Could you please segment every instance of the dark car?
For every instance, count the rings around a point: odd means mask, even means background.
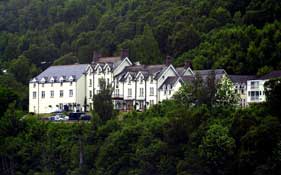
[[[91,116],[89,115],[84,114],[80,116],[80,120],[89,120],[87,121],[91,120]]]
[[[79,120],[81,116],[81,115],[85,115],[85,113],[83,112],[72,112],[74,113],[70,113],[69,116],[69,120]]]

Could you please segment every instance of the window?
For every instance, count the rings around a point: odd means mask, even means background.
[[[128,77],[128,83],[130,86],[131,82],[131,77]]]
[[[241,94],[245,95],[244,94],[244,89],[242,89],[241,92]]]
[[[41,94],[41,98],[44,99],[45,97],[45,91],[42,91]]]
[[[61,86],[63,86],[63,82],[61,80],[60,85]]]
[[[42,83],[42,87],[44,87],[44,83]]]
[[[36,83],[34,83],[33,86],[34,89],[36,87]]]
[[[60,97],[63,97],[64,93],[63,90],[60,90]]]
[[[140,97],[143,97],[144,95],[144,88],[140,88]]]
[[[92,79],[89,79],[89,87],[92,87]]]
[[[154,100],[150,100],[149,103],[150,105],[154,105]]]
[[[152,87],[150,87],[150,96],[154,96],[154,88]]]
[[[108,86],[110,81],[108,77],[107,79],[107,84]]]
[[[153,78],[151,76],[150,83],[153,84]]]
[[[73,82],[71,80],[70,85],[71,87],[73,83]]]
[[[255,89],[259,87],[259,82],[257,81],[252,81],[251,84],[251,89]]]
[[[128,97],[131,97],[132,95],[132,89],[130,88],[128,88]]]
[[[143,84],[143,79],[144,78],[140,77],[140,84]]]
[[[119,89],[116,89],[115,92],[116,96],[119,96]]]
[[[50,92],[50,97],[53,98],[54,98],[54,91],[52,89]]]
[[[73,97],[73,90],[71,90],[73,89],[69,90],[69,97]]]
[[[92,98],[93,94],[92,96],[92,91],[90,89],[89,93],[89,97]]]
[[[53,82],[51,82],[51,87],[53,87]]]
[[[256,101],[254,100],[259,100],[260,91],[251,91],[250,94],[251,100]]]
[[[171,89],[169,89],[169,95],[171,95]]]
[[[101,85],[102,78],[99,78],[98,81],[98,87],[102,86]]]
[[[36,92],[35,91],[31,94],[33,94],[33,99],[37,98],[36,97]]]
[[[119,81],[117,79],[116,84],[116,88],[119,88]]]

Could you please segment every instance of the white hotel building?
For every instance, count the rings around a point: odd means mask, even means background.
[[[49,113],[60,110],[81,111],[89,111],[93,106],[93,95],[99,93],[100,89],[99,84],[100,79],[104,79],[106,83],[112,85],[113,89],[112,98],[115,109],[125,111],[135,109],[141,111],[164,100],[172,98],[175,92],[179,90],[183,83],[193,81],[197,72],[204,79],[209,75],[212,70],[192,70],[191,64],[187,62],[184,67],[175,68],[171,63],[170,57],[167,57],[165,64],[153,65],[142,65],[138,63],[132,63],[128,57],[128,52],[123,50],[120,57],[99,57],[96,53],[91,64],[80,64],[56,66],[52,66],[48,68],[40,74],[32,79],[29,84],[29,112],[36,113]],[[240,105],[244,107],[253,102],[261,102],[265,101],[263,85],[265,81],[272,78],[281,77],[281,71],[274,71],[258,79],[255,76],[229,75],[222,69],[213,70],[218,81],[224,77],[231,79],[237,92],[241,98]]]

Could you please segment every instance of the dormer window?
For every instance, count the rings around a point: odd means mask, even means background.
[[[153,78],[151,76],[150,83],[153,84]]]
[[[130,86],[131,82],[131,77],[128,77],[128,83]]]
[[[33,83],[33,88],[36,88],[36,83]]]
[[[42,87],[44,87],[44,83],[42,83]]]
[[[101,67],[100,66],[97,70],[98,74],[100,75],[102,71]]]
[[[60,77],[59,82],[60,82],[60,86],[63,86],[64,78],[65,77]]]

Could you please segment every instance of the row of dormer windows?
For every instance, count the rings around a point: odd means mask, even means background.
[[[35,83],[33,83],[33,88],[36,88],[37,84]],[[45,83],[41,83],[41,87],[45,87]],[[60,86],[62,87],[64,83],[65,82],[60,82]],[[73,84],[73,82],[69,82],[69,85],[72,86]],[[53,87],[54,83],[50,83],[51,87]]]

